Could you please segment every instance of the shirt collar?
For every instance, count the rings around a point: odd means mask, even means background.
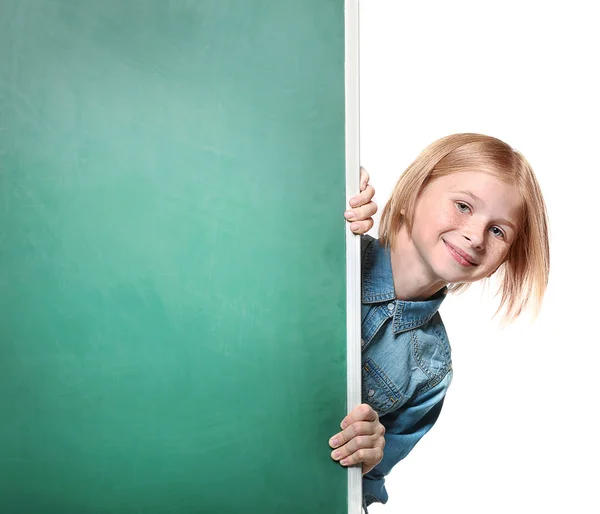
[[[362,304],[373,304],[395,302],[394,309],[389,309],[394,318],[393,328],[396,333],[420,326],[430,320],[437,311],[445,298],[447,293],[447,286],[443,288],[427,300],[421,301],[408,301],[396,299],[389,248],[382,246],[378,239],[373,239],[368,245],[363,256],[362,273]]]

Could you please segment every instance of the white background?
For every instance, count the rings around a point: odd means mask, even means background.
[[[534,323],[527,317],[504,329],[492,318],[495,308],[493,292],[479,286],[462,295],[448,297],[441,310],[453,349],[454,380],[438,423],[407,458],[394,469],[387,482],[390,499],[387,505],[372,505],[369,514],[398,513],[600,513],[599,487],[600,389],[600,313],[597,308],[600,225],[597,220],[599,199],[600,113],[599,103],[600,23],[593,1],[571,1],[364,0],[360,1],[361,89],[361,162],[370,172],[381,210],[397,178],[424,147],[441,136],[458,132],[479,132],[499,137],[523,153],[534,167],[548,205],[551,230],[551,277],[542,312]]]

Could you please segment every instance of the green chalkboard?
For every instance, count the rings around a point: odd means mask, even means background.
[[[330,459],[328,442],[346,411],[346,284],[345,272],[344,0],[0,0],[0,510],[3,514],[338,513],[347,511],[347,472]]]

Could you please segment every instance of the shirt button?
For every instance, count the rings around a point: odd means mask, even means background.
[[[375,393],[376,392],[372,389],[369,389],[368,394],[369,397],[372,397]]]
[[[394,310],[395,306],[394,303],[389,303],[387,307],[390,311]]]

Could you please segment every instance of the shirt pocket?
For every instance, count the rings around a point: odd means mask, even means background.
[[[382,369],[370,358],[366,358],[362,364],[362,396],[363,402],[368,404],[381,415],[396,409],[406,401],[405,397],[399,393],[398,389]]]

